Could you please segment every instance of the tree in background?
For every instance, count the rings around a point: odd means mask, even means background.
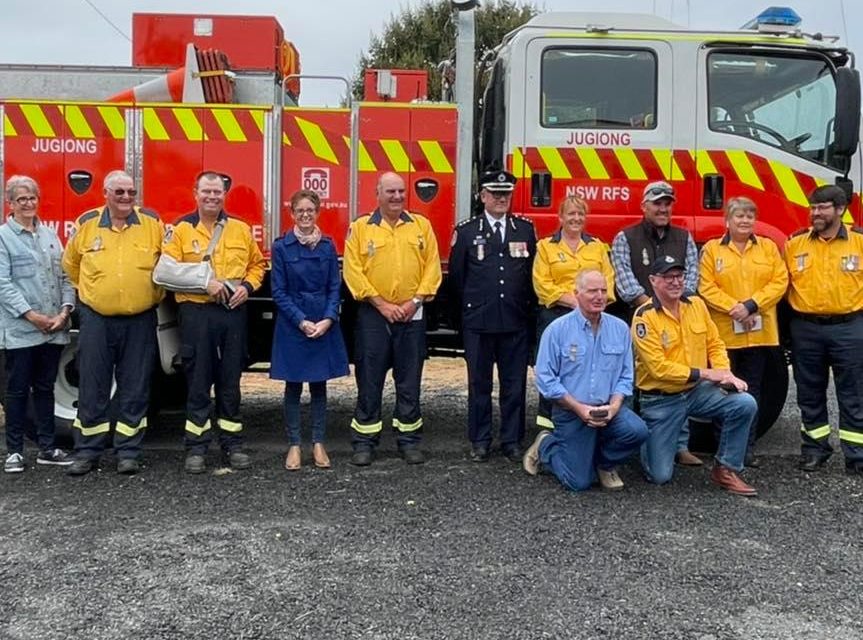
[[[441,75],[439,64],[454,57],[456,36],[455,13],[448,0],[430,0],[424,4],[411,8],[403,9],[399,15],[392,15],[380,36],[372,35],[368,51],[361,54],[357,74],[353,82],[352,94],[357,99],[362,99],[364,94],[363,80],[365,68],[394,69],[412,69],[427,70],[429,74],[429,99],[441,100]],[[535,5],[513,0],[487,0],[476,11],[476,48],[477,62],[488,51],[499,45],[505,34],[526,22],[540,11]]]

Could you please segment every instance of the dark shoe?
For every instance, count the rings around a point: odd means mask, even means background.
[[[422,451],[416,447],[403,448],[401,452],[402,456],[407,464],[412,465],[425,463],[426,459]]]
[[[191,454],[186,457],[184,468],[185,472],[191,474],[200,474],[205,472],[206,468],[206,463],[204,455]]]
[[[479,463],[487,462],[489,459],[489,452],[488,447],[480,445],[478,446],[473,446],[471,450],[470,457],[471,461]]]
[[[703,465],[703,461],[688,450],[682,450],[677,452],[676,457],[676,462],[678,465],[694,467]]]
[[[806,472],[815,472],[828,460],[829,456],[818,455],[816,454],[806,453],[808,454],[802,454],[798,464],[798,468]]]
[[[537,475],[539,468],[540,459],[539,458],[539,450],[540,444],[544,438],[551,434],[547,429],[541,429],[533,442],[524,455],[522,461],[522,465],[525,471],[531,475]]]
[[[81,476],[85,475],[96,468],[96,461],[88,458],[76,458],[67,469],[67,474],[73,476]]]
[[[13,453],[8,455],[5,461],[4,468],[5,473],[20,473],[24,471],[25,467],[23,457],[21,453]]]
[[[350,461],[352,465],[362,467],[371,465],[373,457],[372,451],[368,449],[361,449],[354,451]]]
[[[41,451],[37,454],[36,463],[40,465],[51,465],[68,466],[73,463],[73,458],[68,453],[61,449],[56,448],[51,450]]]
[[[236,470],[242,470],[249,469],[252,465],[252,461],[250,456],[244,452],[239,450],[233,450],[228,455],[228,462],[231,467]]]
[[[120,458],[117,463],[117,473],[124,475],[133,475],[139,473],[141,469],[139,461],[134,458]]]
[[[755,456],[755,455],[751,450],[747,450],[744,459],[744,466],[748,468],[759,468],[761,465],[760,459]]]
[[[516,463],[522,463],[525,454],[525,450],[519,445],[516,445],[504,451],[503,452],[503,456],[511,462]]]
[[[863,461],[859,460],[854,461],[846,460],[845,464],[845,468],[846,474],[851,475],[863,475]]]
[[[735,471],[727,467],[715,463],[711,472],[710,477],[712,482],[724,490],[734,494],[749,497],[756,496],[757,492],[755,488],[743,481]]]

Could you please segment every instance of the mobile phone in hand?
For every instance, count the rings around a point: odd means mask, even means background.
[[[604,409],[591,409],[589,412],[589,416],[593,418],[597,418],[599,419],[608,417],[608,410]]]

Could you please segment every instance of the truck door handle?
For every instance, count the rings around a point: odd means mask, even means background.
[[[549,207],[551,204],[551,177],[549,173],[543,172],[534,172],[531,177],[531,205],[534,207]]]
[[[706,174],[703,178],[703,208],[709,210],[721,210],[724,205],[724,176],[717,174]]]

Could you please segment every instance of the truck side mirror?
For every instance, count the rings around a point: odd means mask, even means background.
[[[843,67],[836,70],[836,113],[834,123],[834,155],[850,158],[857,151],[859,140],[861,109],[861,91],[859,70]]]

